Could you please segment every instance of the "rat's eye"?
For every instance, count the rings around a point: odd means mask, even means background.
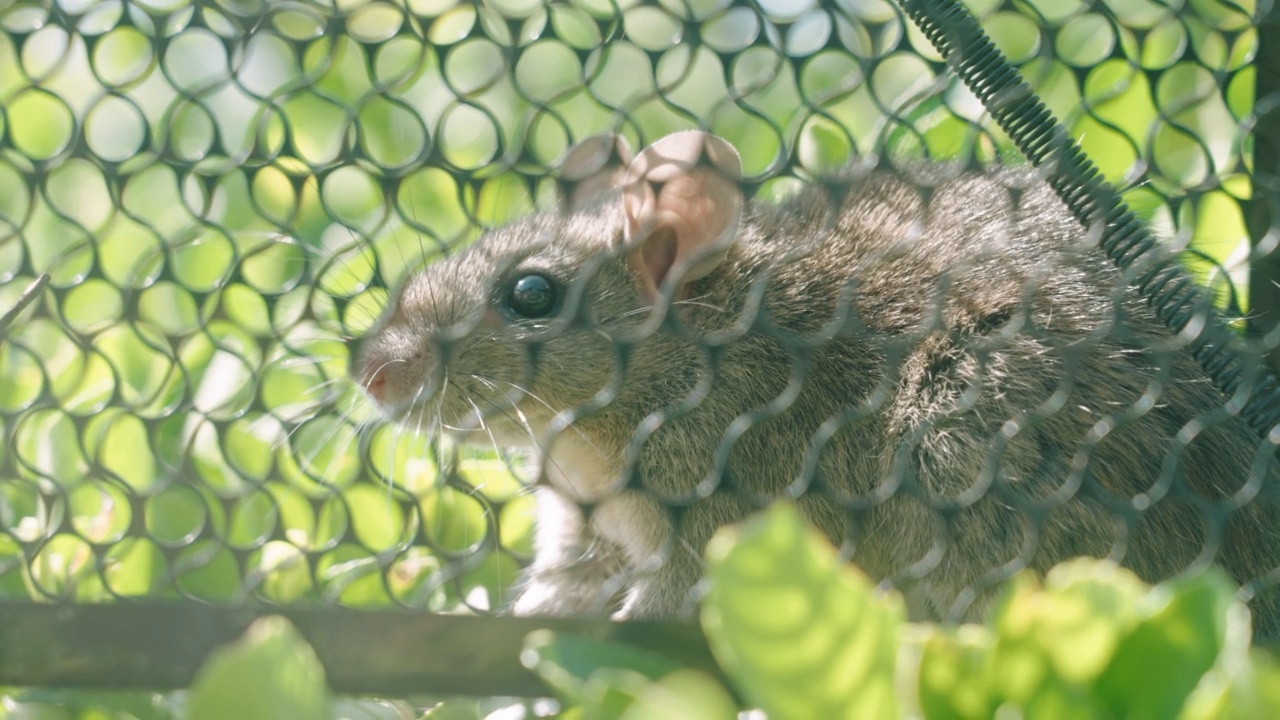
[[[516,315],[524,318],[535,319],[549,316],[557,309],[559,302],[559,289],[552,280],[541,274],[528,274],[517,277],[510,286],[505,298],[506,307]]]

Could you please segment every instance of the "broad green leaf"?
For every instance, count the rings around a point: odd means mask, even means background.
[[[702,623],[715,656],[749,702],[760,707],[772,718],[897,717],[902,711],[894,690],[894,673],[904,609],[897,595],[878,596],[868,578],[840,561],[831,545],[816,531],[806,527],[793,504],[781,503],[738,527],[721,529],[708,546],[706,575],[711,585],[702,607]]]
[[[1007,596],[996,612],[993,623],[996,639],[987,680],[995,704],[1007,703],[1017,707],[1026,707],[1048,695],[1058,694],[1056,686],[1061,684],[1049,656],[1045,653],[1038,640],[1042,591],[1034,574],[1024,573],[1014,581]]]
[[[1057,565],[1046,575],[1044,589],[1039,595],[1036,616],[1036,637],[1058,675],[1069,682],[1082,684],[1091,682],[1101,674],[1111,660],[1121,639],[1140,620],[1135,607],[1147,588],[1133,573],[1110,562],[1082,558]]]
[[[656,653],[619,643],[572,635],[561,635],[548,630],[538,630],[527,636],[521,660],[525,667],[538,674],[565,700],[572,704],[584,704],[592,676],[602,668],[629,671],[654,681],[681,668],[680,664]]]
[[[1235,584],[1220,570],[1214,569],[1191,577],[1171,580],[1156,587],[1142,600],[1154,609],[1121,641],[1109,666],[1097,681],[1097,696],[1118,716],[1133,718],[1160,718],[1174,716],[1206,672],[1213,666],[1225,641],[1227,611],[1235,591]]]
[[[1280,663],[1273,655],[1261,650],[1254,650],[1246,656],[1247,662],[1211,671],[1188,699],[1179,717],[1185,720],[1215,720],[1219,718],[1280,718]]]
[[[1224,646],[1213,668],[1207,672],[1185,703],[1179,716],[1185,720],[1207,720],[1219,718],[1247,718],[1280,717],[1280,662],[1272,652],[1251,648],[1252,632],[1249,609],[1243,603],[1234,602],[1227,613]]]
[[[214,652],[204,664],[193,683],[188,702],[188,720],[273,720],[281,717],[296,720],[326,720],[330,717],[328,692],[325,685],[323,669],[311,648],[285,618],[273,616],[257,620],[239,640]]]
[[[988,628],[972,625],[965,625],[954,629],[931,628],[924,641],[919,671],[919,698],[922,714],[927,718],[991,718],[997,704],[990,679],[995,636]]]
[[[1177,590],[1151,590],[1131,572],[1106,561],[1083,558],[1061,564],[1049,572],[1042,586],[1032,573],[1018,577],[995,611],[991,630],[969,626],[947,631],[932,629],[924,642],[919,672],[921,713],[930,718],[989,718],[999,707],[1016,708],[1026,717],[1100,717],[1133,712],[1148,716],[1138,705],[1118,706],[1098,689],[1098,682],[1125,660],[1124,652],[1148,623],[1167,623],[1170,610],[1169,598],[1186,599]],[[1160,716],[1168,716],[1180,706],[1182,699],[1204,671],[1206,664],[1186,677],[1190,684],[1179,685],[1173,672],[1175,696]],[[1129,678],[1129,683],[1163,687],[1163,674]],[[1209,655],[1210,664],[1217,650]]]
[[[587,694],[583,715],[585,720],[610,720],[617,717],[623,720],[665,720],[669,718],[696,718],[708,720],[733,720],[738,717],[738,707],[725,689],[704,673],[688,669],[676,670],[655,681],[634,670],[600,669],[592,675],[585,689]]]

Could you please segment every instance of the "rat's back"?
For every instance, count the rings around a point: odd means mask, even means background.
[[[877,576],[896,578],[916,603],[940,615],[980,615],[992,584],[1025,566],[1043,570],[1068,557],[1085,554],[1118,558],[1148,580],[1161,580],[1211,558],[1248,585],[1280,567],[1280,480],[1274,460],[1259,460],[1260,444],[1176,339],[1170,338],[1049,188],[1028,172],[954,173],[950,168],[922,166],[909,175],[882,170],[850,183],[838,206],[818,194],[802,195],[791,208],[758,208],[747,234],[763,253],[784,257],[766,295],[769,319],[800,334],[830,332],[843,313],[849,316],[813,354],[805,385],[843,397],[821,409],[843,407],[849,422],[826,442],[810,492],[829,496],[829,510],[855,508],[860,519],[833,521],[827,531],[854,541],[856,561]],[[1280,633],[1280,606],[1271,594],[1254,600],[1255,624],[1262,635]],[[811,242],[796,254],[795,229]]]

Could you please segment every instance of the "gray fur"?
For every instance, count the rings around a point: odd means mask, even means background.
[[[516,612],[559,615],[612,612],[619,618],[671,618],[691,611],[703,547],[716,528],[746,516],[773,498],[798,495],[802,510],[865,571],[902,589],[916,614],[953,619],[980,618],[996,583],[1024,566],[1041,570],[1075,555],[1112,556],[1152,582],[1213,558],[1246,585],[1280,566],[1280,515],[1275,461],[1261,461],[1265,476],[1247,487],[1260,445],[1193,363],[1161,329],[1049,189],[1029,172],[955,173],[951,167],[923,166],[910,174],[883,170],[803,192],[783,207],[749,202],[728,257],[661,320],[646,311],[621,248],[625,222],[612,195],[591,208],[536,216],[502,229],[409,279],[357,355],[357,378],[385,368],[387,413],[408,424],[434,421],[475,427],[473,408],[484,410],[484,427],[468,434],[480,443],[539,444],[547,453],[539,507],[538,552]],[[558,321],[514,323],[494,307],[501,279],[530,268],[555,275],[584,295]],[[1280,632],[1278,593],[1266,592],[1251,603],[1258,633]],[[1223,507],[1241,489],[1239,511]],[[761,313],[749,313],[762,288]],[[1151,507],[1133,509],[1145,492]]]

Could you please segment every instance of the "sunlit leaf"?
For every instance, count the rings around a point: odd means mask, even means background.
[[[1221,571],[1211,571],[1188,578],[1173,580],[1158,586],[1146,600],[1163,606],[1136,626],[1128,636],[1122,639],[1109,666],[1098,681],[1097,693],[1117,715],[1134,718],[1171,716],[1177,711],[1208,669],[1214,664],[1225,638],[1227,609],[1236,587]]]
[[[325,686],[324,671],[313,651],[286,619],[274,616],[257,620],[239,640],[214,652],[202,667],[192,685],[187,710],[189,720],[274,720],[284,718],[295,720],[326,720],[330,719],[328,691]]]
[[[806,526],[793,505],[781,503],[743,525],[718,532],[708,547],[706,574],[711,585],[702,608],[702,623],[714,653],[746,699],[774,717],[894,717],[902,712],[893,685],[899,634],[905,611],[898,596],[877,594],[868,578],[840,561],[831,545],[816,531]]]

